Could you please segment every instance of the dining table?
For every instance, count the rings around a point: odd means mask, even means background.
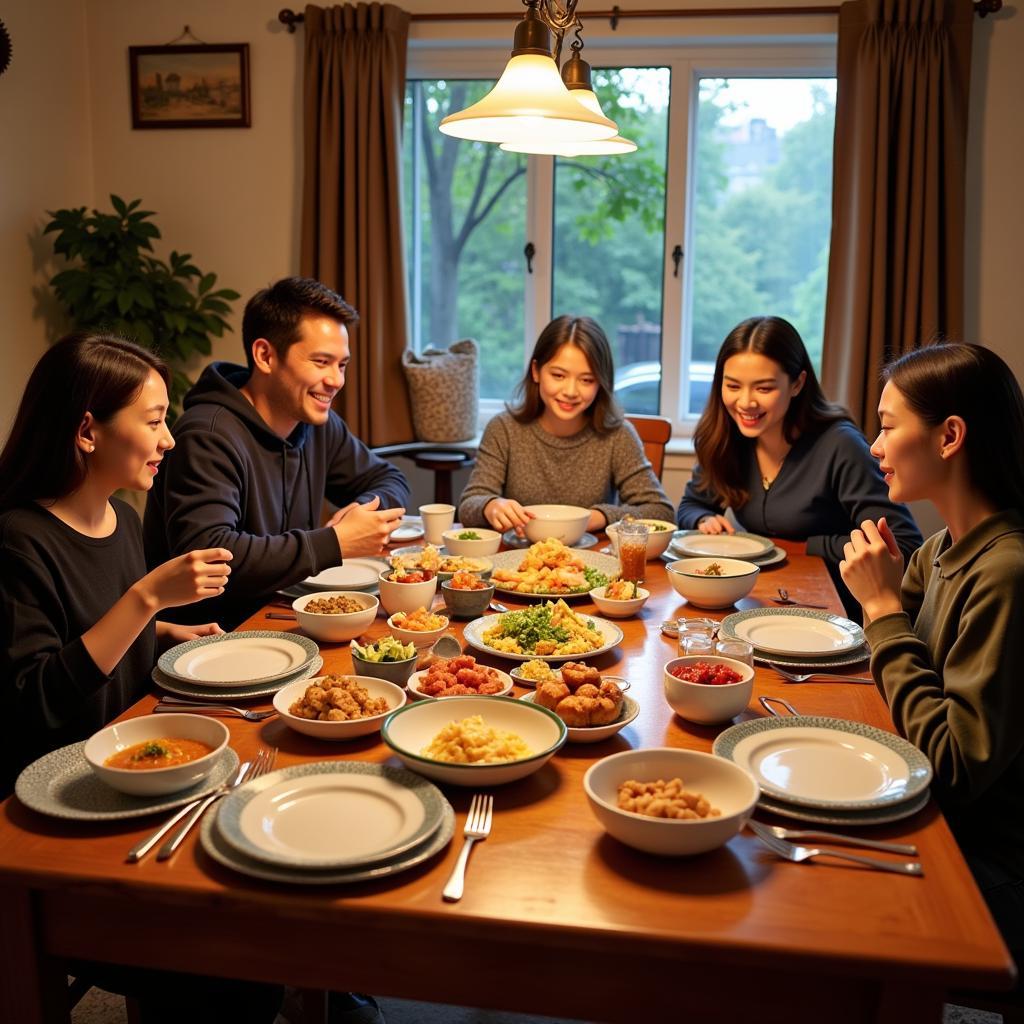
[[[162,820],[161,815],[99,825],[42,816],[11,797],[0,806],[0,1020],[32,1024],[68,1020],[66,961],[77,959],[290,984],[303,989],[338,990],[596,1021],[749,1020],[768,1022],[938,1022],[949,993],[960,988],[996,992],[1012,987],[1015,967],[936,801],[906,819],[861,830],[865,836],[917,844],[923,877],[903,877],[834,860],[791,864],[745,830],[717,850],[692,857],[660,857],[631,849],[605,833],[588,806],[582,776],[600,758],[633,748],[685,748],[708,752],[724,726],[698,726],[675,716],[663,693],[663,668],[677,653],[677,641],[661,631],[662,621],[771,606],[781,585],[794,600],[844,613],[825,566],[799,543],[780,540],[786,560],[760,572],[752,591],[733,608],[710,612],[693,607],[674,591],[662,560],[646,563],[647,602],[636,616],[620,620],[622,643],[589,661],[602,672],[628,677],[640,715],[616,736],[594,745],[566,744],[538,772],[493,789],[493,828],[473,849],[462,900],[446,903],[441,893],[458,856],[473,790],[441,784],[458,817],[454,841],[425,863],[386,878],[347,885],[291,886],[237,874],[206,856],[194,831],[171,859],[126,863],[126,852]],[[751,703],[735,722],[765,716],[759,696],[782,697],[803,715],[850,719],[895,733],[886,704],[875,686],[819,680],[795,684],[758,663]],[[263,744],[278,747],[277,766],[342,759],[401,766],[378,733],[334,744],[298,734],[277,717],[258,723],[225,716],[232,748],[246,760]],[[271,604],[254,613],[239,629],[298,631],[283,605]],[[349,644],[320,643],[324,672],[352,674]],[[155,689],[122,717],[148,714],[160,696]],[[509,660],[472,650],[481,662],[508,670]],[[365,636],[375,638],[389,631],[381,612]],[[512,594],[496,595],[512,609],[533,603]],[[582,613],[598,614],[585,595],[572,603]],[[766,823],[800,825],[760,811]],[[267,698],[245,702],[247,708],[270,708]],[[452,620],[451,631],[461,637],[464,623]],[[851,670],[868,675],[867,661]]]

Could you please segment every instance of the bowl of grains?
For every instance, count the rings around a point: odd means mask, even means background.
[[[292,605],[301,629],[315,639],[328,642],[345,642],[357,637],[368,629],[376,617],[379,604],[377,596],[359,592],[328,591],[304,596],[295,600]]]
[[[589,767],[582,783],[593,814],[610,835],[627,845],[646,852],[661,855],[690,855],[706,852],[722,846],[740,832],[753,813],[761,791],[750,772],[731,761],[703,752],[678,748],[655,748],[626,751],[606,757]]]
[[[401,687],[377,678],[360,676],[331,675],[294,682],[275,693],[273,703],[283,722],[297,732],[317,738],[333,741],[350,739],[377,732],[387,715],[406,704],[407,696]]]

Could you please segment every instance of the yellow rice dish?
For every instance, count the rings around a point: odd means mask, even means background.
[[[560,599],[554,603],[550,601],[534,607],[501,615],[497,623],[482,634],[483,644],[497,651],[514,654],[529,654],[539,657],[584,655],[599,649],[604,645],[604,637],[592,621],[573,612],[565,602]]]
[[[420,753],[437,761],[460,764],[494,764],[515,761],[529,756],[533,753],[524,740],[515,733],[488,727],[480,715],[475,715],[459,721],[449,722]]]

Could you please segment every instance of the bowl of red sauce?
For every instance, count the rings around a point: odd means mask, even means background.
[[[709,655],[678,657],[664,666],[663,679],[666,700],[680,717],[699,724],[715,724],[728,721],[746,709],[752,696],[754,671],[750,666],[732,659]]]

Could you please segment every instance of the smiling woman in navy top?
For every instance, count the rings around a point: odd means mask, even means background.
[[[890,500],[887,488],[866,440],[842,408],[827,401],[800,336],[793,326],[780,317],[754,317],[740,323],[726,338],[718,354],[710,398],[693,435],[698,463],[677,510],[677,525],[711,534],[734,531],[724,512],[730,507],[742,529],[773,537],[806,541],[806,553],[824,558],[848,614],[860,621],[860,609],[839,577],[838,567],[849,533],[865,519],[885,516],[906,558],[921,544],[922,538],[907,508]]]

